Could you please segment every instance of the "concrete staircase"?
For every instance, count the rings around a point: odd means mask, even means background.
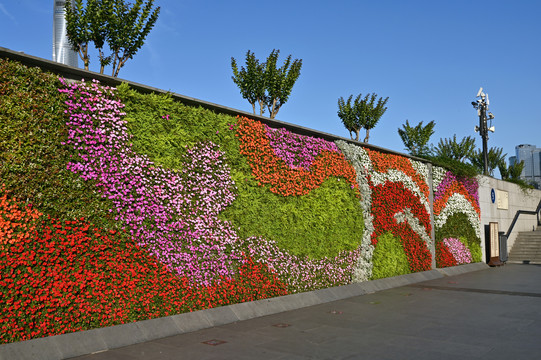
[[[519,232],[517,237],[512,248],[509,253],[508,260],[509,263],[534,263],[541,264],[541,230],[539,229],[534,231],[524,232]]]

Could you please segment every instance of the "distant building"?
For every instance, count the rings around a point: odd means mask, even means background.
[[[524,161],[524,167],[522,172],[520,178],[528,182],[533,184],[537,188],[541,188],[541,148],[537,148],[536,146],[527,144],[522,144],[515,147],[516,155],[509,158],[510,165]]]
[[[69,66],[78,67],[78,53],[72,50],[66,34],[66,24],[64,7],[66,2],[65,0],[53,0],[54,7],[53,10],[53,61],[55,61]]]

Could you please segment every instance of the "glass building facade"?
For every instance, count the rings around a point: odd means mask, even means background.
[[[537,148],[536,146],[527,144],[522,144],[515,147],[516,152],[516,156],[510,158],[510,163],[513,164],[518,162],[524,161],[524,167],[522,172],[520,178],[534,185],[538,188],[541,188],[541,148]]]
[[[53,55],[52,59],[57,62],[74,67],[78,67],[78,56],[77,52],[73,51],[68,41],[66,33],[66,24],[64,7],[66,2],[65,0],[54,0],[53,16]]]

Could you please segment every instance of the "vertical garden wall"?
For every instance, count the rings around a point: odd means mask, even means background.
[[[0,196],[0,306],[4,309],[0,323],[0,344],[116,324],[426,270],[430,270],[434,258],[438,266],[449,266],[481,260],[478,194],[476,180],[458,178],[448,171],[403,156],[377,151],[346,140],[331,141],[299,134],[240,116],[236,117],[186,105],[165,94],[141,94],[124,84],[115,89],[94,82],[74,83],[12,61],[0,60],[1,181]]]

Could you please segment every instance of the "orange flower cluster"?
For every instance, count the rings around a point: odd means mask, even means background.
[[[383,173],[387,172],[390,169],[395,169],[401,171],[412,179],[417,185],[426,198],[427,200],[429,197],[429,188],[425,180],[413,167],[408,158],[402,156],[391,154],[382,153],[374,150],[366,149],[367,152],[371,160],[373,168],[376,172]]]
[[[3,184],[0,190],[1,197],[0,195],[0,250],[4,249],[4,245],[13,244],[17,243],[31,236],[36,226],[35,220],[42,215],[39,211],[28,206],[21,210],[21,206],[14,201],[8,198],[8,194]]]
[[[245,117],[239,117],[236,136],[240,139],[240,153],[246,156],[251,167],[253,174],[260,184],[269,184],[272,192],[285,196],[294,196],[305,195],[322,184],[329,176],[344,177],[356,192],[356,196],[361,197],[354,168],[345,158],[343,154],[329,151],[322,151],[313,161],[309,170],[301,168],[291,168],[275,154],[270,142],[263,124]]]
[[[445,208],[450,197],[455,194],[459,194],[463,195],[474,208],[477,214],[481,217],[481,213],[479,205],[475,198],[471,195],[461,183],[457,181],[453,181],[451,185],[448,187],[443,195],[434,201],[433,207],[434,215],[439,215],[444,208]]]

